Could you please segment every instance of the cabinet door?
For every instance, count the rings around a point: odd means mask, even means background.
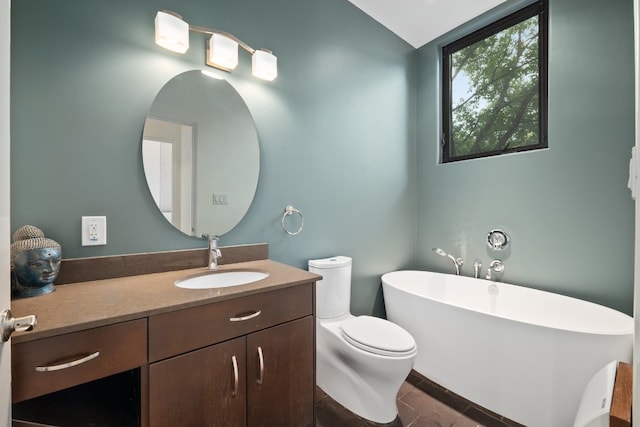
[[[300,427],[313,425],[314,411],[314,327],[313,318],[310,316],[248,335],[247,340],[247,421],[248,426]]]
[[[217,426],[226,427],[245,426],[246,400],[246,344],[245,337],[235,339],[151,364],[149,368],[149,409],[151,426]]]

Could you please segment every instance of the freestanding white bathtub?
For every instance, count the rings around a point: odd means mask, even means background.
[[[382,276],[383,291],[388,319],[404,328],[413,335],[419,349],[413,369],[431,380],[461,396],[488,409],[529,427],[572,427],[583,391],[592,376],[605,365],[614,360],[632,362],[633,319],[623,313],[592,303],[556,294],[508,284],[467,277],[421,271],[395,271]]]

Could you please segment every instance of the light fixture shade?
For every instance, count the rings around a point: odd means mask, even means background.
[[[156,44],[174,52],[183,53],[187,51],[189,47],[189,25],[179,17],[167,12],[159,11],[156,16],[155,21],[155,40]]]
[[[228,71],[234,69],[238,63],[238,43],[230,38],[220,34],[214,33],[209,40],[208,45],[207,64]]]
[[[254,52],[252,58],[252,74],[256,77],[264,80],[271,81],[277,77],[277,57],[270,52],[265,50],[259,49]]]

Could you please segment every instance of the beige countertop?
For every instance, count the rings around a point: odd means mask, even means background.
[[[37,324],[33,331],[13,334],[12,340],[14,344],[150,316],[157,314],[268,291],[320,280],[321,276],[271,260],[264,259],[219,266],[216,271],[243,270],[254,270],[268,272],[269,276],[264,279],[244,285],[212,289],[183,289],[174,285],[175,281],[190,275],[208,272],[206,267],[74,283],[56,286],[56,292],[30,298],[13,300],[11,309],[14,316],[19,317],[33,314],[37,315]]]

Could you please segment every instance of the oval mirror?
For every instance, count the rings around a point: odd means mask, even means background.
[[[256,129],[251,114],[238,92],[225,80],[211,77],[198,70],[182,73],[171,79],[158,93],[151,107],[144,126],[142,148],[144,172],[149,189],[158,208],[169,222],[184,233],[191,236],[222,235],[237,225],[246,213],[253,199],[257,186],[259,171],[259,147]]]

